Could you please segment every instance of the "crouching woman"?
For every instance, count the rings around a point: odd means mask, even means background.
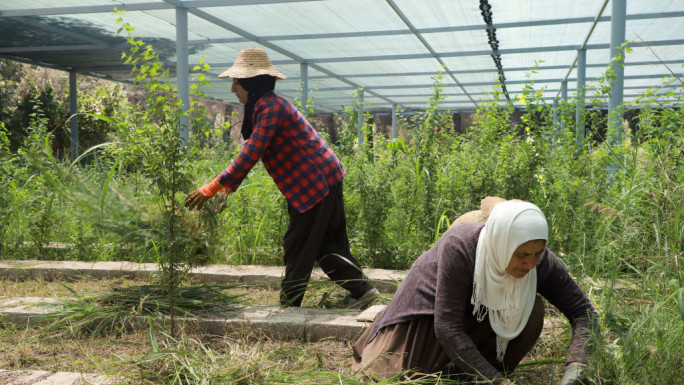
[[[390,303],[353,345],[354,368],[371,377],[387,379],[406,371],[414,375],[440,373],[443,377],[489,381],[495,384],[512,383],[505,376],[511,373],[539,339],[544,321],[544,305],[538,294],[555,306],[569,319],[573,335],[562,384],[568,385],[580,382],[590,350],[592,331],[598,329],[597,311],[555,255],[547,249],[548,227],[545,217],[538,207],[528,202],[506,201],[495,206],[486,223],[465,223],[451,228],[426,252],[416,260]]]

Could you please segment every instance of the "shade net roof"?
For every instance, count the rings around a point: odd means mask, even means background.
[[[277,92],[293,100],[301,97],[302,64],[307,64],[309,97],[316,112],[340,111],[342,104],[348,105],[359,88],[363,87],[365,108],[373,110],[390,109],[394,103],[405,109],[424,109],[440,72],[446,98],[441,107],[453,110],[474,110],[480,102],[489,100],[495,87],[501,83],[507,96],[515,101],[528,84],[541,91],[547,102],[559,96],[562,82],[566,79],[568,95],[572,97],[576,91],[578,49],[586,48],[586,81],[589,97],[605,76],[610,60],[611,32],[611,8],[609,0],[539,1],[509,0],[196,0],[31,0],[1,0],[0,5],[0,53],[2,57],[119,80],[131,80],[130,67],[122,64],[121,52],[128,48],[112,10],[126,10],[122,17],[134,28],[135,37],[153,45],[173,73],[176,65],[176,7],[188,8],[189,68],[202,60],[212,66],[208,76],[212,84],[204,88],[207,97],[227,102],[237,102],[230,90],[230,80],[214,78],[231,65],[241,49],[253,46],[264,48],[277,68],[289,78],[277,84]],[[631,103],[652,87],[663,94],[662,100],[667,103],[669,87],[662,79],[673,74],[681,78],[684,60],[684,0],[627,0],[625,36],[631,48],[624,58],[624,102]],[[197,73],[190,72],[190,82],[196,81]]]

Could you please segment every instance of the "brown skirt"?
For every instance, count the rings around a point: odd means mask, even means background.
[[[406,373],[410,377],[427,375],[462,378],[463,373],[448,357],[434,333],[434,316],[425,316],[416,319],[383,327],[372,341],[368,343],[374,323],[367,328],[353,345],[354,370],[372,378],[387,379]],[[509,342],[503,364],[496,359],[496,335],[486,317],[482,322],[477,322],[472,314],[467,314],[465,322],[468,334],[484,357],[500,372],[511,373],[522,359],[531,349],[538,339],[543,326],[544,314],[544,304],[538,296],[527,324],[518,337]],[[377,314],[377,321],[381,314]]]
[[[373,340],[367,344],[373,328],[373,324],[370,325],[353,345],[354,362],[352,367],[355,371],[360,372],[373,378],[388,379],[399,375],[408,369],[417,369],[415,374],[420,375],[421,370],[427,373],[440,372],[450,360],[436,340],[434,329],[434,317],[422,317],[406,322],[390,325],[381,329]]]

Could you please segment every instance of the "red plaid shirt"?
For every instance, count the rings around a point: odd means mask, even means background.
[[[292,103],[270,91],[262,96],[255,105],[253,120],[253,133],[245,142],[239,156],[218,177],[219,184],[235,191],[257,161],[261,159],[266,169],[288,201],[299,212],[306,212],[328,195],[329,187],[338,183],[347,175],[338,158],[306,119]]]

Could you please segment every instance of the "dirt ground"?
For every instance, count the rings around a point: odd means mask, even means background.
[[[129,376],[125,383],[142,383],[139,378],[153,378],[168,369],[168,356],[161,362],[155,362],[152,353],[156,343],[160,351],[181,351],[184,360],[214,372],[229,383],[276,383],[281,376],[303,375],[313,370],[337,373],[341,376],[352,376],[351,342],[327,340],[314,342],[278,340],[256,332],[243,331],[220,336],[204,335],[197,330],[183,329],[178,340],[170,339],[164,332],[157,330],[153,340],[149,331],[121,331],[99,336],[69,331],[59,336],[46,336],[41,333],[42,326],[17,325],[0,319],[0,368],[93,373],[106,373]],[[563,366],[561,362],[570,339],[570,329],[560,321],[558,314],[551,311],[541,339],[529,356],[523,362],[523,367],[516,371],[515,384],[549,384],[552,376],[557,383]],[[24,282],[0,281],[0,297],[62,297],[70,295],[71,291],[92,293],[105,290],[113,286],[139,285],[146,282],[122,279],[98,280],[86,279],[69,283],[31,280]],[[304,305],[335,307],[344,301],[344,293],[330,285],[320,285],[309,290]],[[237,288],[235,294],[244,294],[247,304],[276,305],[278,300],[278,291],[265,287]],[[386,295],[378,302],[387,303],[390,298]]]

